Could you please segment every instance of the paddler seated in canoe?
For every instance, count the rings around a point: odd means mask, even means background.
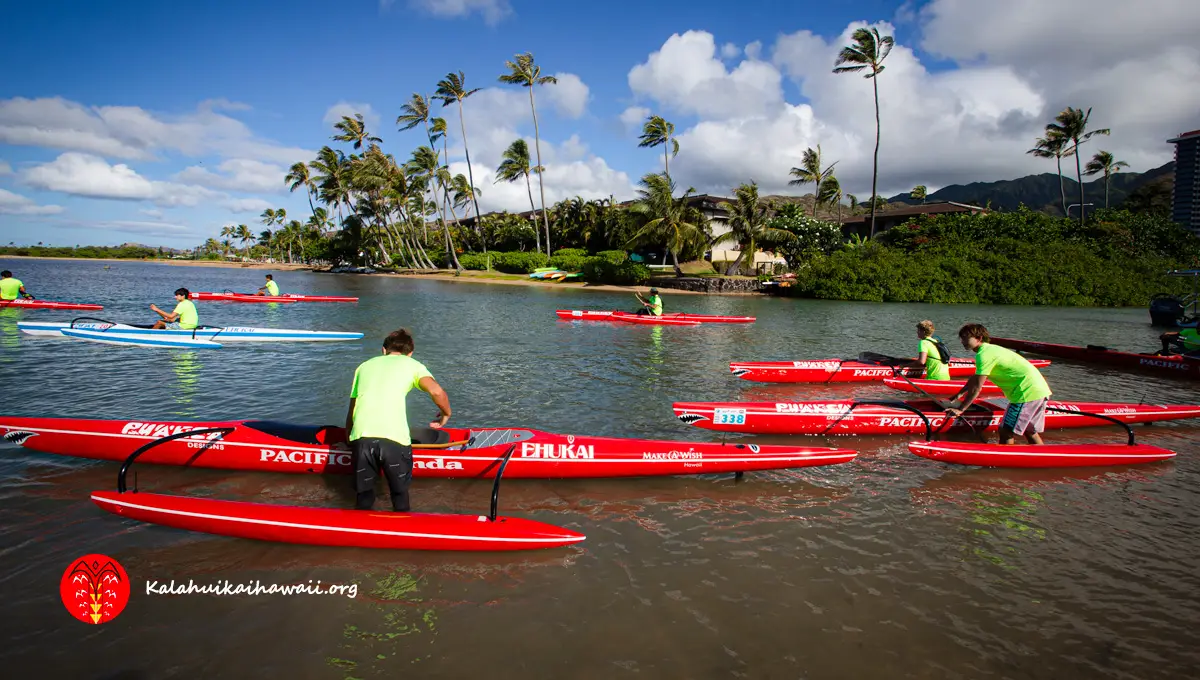
[[[1024,435],[1030,444],[1043,445],[1040,433],[1044,431],[1045,415],[1051,391],[1045,379],[1036,368],[1017,352],[990,343],[990,336],[986,328],[980,324],[966,324],[958,331],[963,347],[974,353],[976,372],[950,401],[963,400],[959,407],[946,409],[945,414],[957,417],[967,410],[979,395],[986,378],[998,386],[1009,404],[999,428],[999,444],[1013,444],[1016,435]]]
[[[409,487],[412,477],[413,463],[412,444],[406,409],[406,396],[413,388],[426,392],[440,411],[439,418],[428,426],[434,429],[441,429],[452,415],[448,396],[424,365],[411,357],[416,346],[407,329],[393,331],[384,341],[382,354],[359,365],[354,374],[345,426],[352,454],[357,510],[371,510],[375,501],[375,480],[381,468],[387,481],[394,510],[407,513],[410,509]]]
[[[1158,353],[1160,355],[1187,354],[1200,351],[1200,335],[1196,328],[1184,328],[1178,331],[1164,333],[1159,337],[1163,347]]]
[[[198,324],[198,312],[193,302],[189,299],[190,293],[187,288],[180,288],[175,291],[174,295],[177,301],[177,305],[172,312],[165,312],[154,304],[150,305],[151,310],[163,317],[153,325],[152,329],[167,329],[190,330],[197,328]]]
[[[0,300],[8,301],[15,300],[19,297],[26,299],[33,299],[32,295],[28,293],[24,287],[23,282],[15,278],[10,270],[5,270],[0,273]]]
[[[264,295],[273,296],[277,296],[280,294],[278,284],[273,281],[273,277],[270,273],[265,275],[266,280],[266,284],[257,290],[256,295],[260,296]]]
[[[635,296],[644,307],[638,310],[636,314],[643,315],[650,315],[662,317],[663,312],[663,303],[658,291],[655,287],[649,290],[649,299],[642,298],[635,290]]]
[[[950,357],[948,349],[939,337],[934,334],[935,328],[932,320],[923,320],[917,324],[918,352],[916,360],[904,366],[925,369],[925,378],[932,380],[950,380],[950,376],[947,363]]]

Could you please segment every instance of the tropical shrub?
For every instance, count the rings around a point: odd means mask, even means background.
[[[584,263],[583,270],[585,280],[595,283],[615,285],[641,285],[648,281],[651,275],[650,269],[644,265],[627,260],[616,264],[602,257],[591,257]]]
[[[581,272],[585,262],[588,258],[588,254],[586,250],[568,248],[555,251],[553,257],[549,258],[549,262],[548,266],[558,267],[559,269],[571,272]]]
[[[544,253],[536,252],[494,252],[490,253],[492,260],[492,268],[501,272],[517,274],[528,274],[539,268],[548,266],[548,258]]]

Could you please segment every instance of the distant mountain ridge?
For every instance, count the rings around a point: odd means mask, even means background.
[[[949,201],[979,205],[1004,210],[1015,210],[1022,204],[1030,208],[1062,216],[1061,198],[1058,175],[1054,173],[1042,173],[1017,179],[946,186],[928,195],[925,202]],[[1109,205],[1116,208],[1135,190],[1141,186],[1157,180],[1173,181],[1174,161],[1142,173],[1120,171],[1111,177],[1109,188]],[[1104,177],[1084,182],[1085,201],[1094,205],[1091,209],[1104,207]],[[1079,202],[1079,185],[1073,177],[1068,177],[1064,166],[1063,186],[1066,190],[1068,206]],[[908,192],[888,198],[891,203],[921,204],[920,200],[910,198]]]

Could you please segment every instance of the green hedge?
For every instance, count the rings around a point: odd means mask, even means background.
[[[601,257],[591,257],[583,265],[584,278],[589,282],[614,285],[638,285],[643,284],[649,280],[651,275],[650,269],[644,265],[627,260],[619,264],[615,264]]]
[[[493,269],[501,272],[517,274],[526,274],[533,273],[536,269],[548,266],[548,258],[545,254],[536,252],[496,252],[490,253]]]

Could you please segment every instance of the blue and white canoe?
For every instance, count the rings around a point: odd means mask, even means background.
[[[178,337],[147,337],[135,334],[125,334],[115,331],[66,328],[61,331],[62,336],[88,341],[114,345],[162,348],[211,349],[220,349],[222,345],[206,339],[197,339]]]
[[[17,323],[19,330],[29,335],[63,337],[68,329],[118,334],[122,336],[150,339],[218,341],[222,343],[239,342],[305,342],[358,340],[363,338],[363,333],[352,332],[318,331],[247,327],[217,327],[203,326],[194,330],[154,329],[147,327],[100,321],[78,321],[73,323],[51,322],[28,322],[22,321]]]

